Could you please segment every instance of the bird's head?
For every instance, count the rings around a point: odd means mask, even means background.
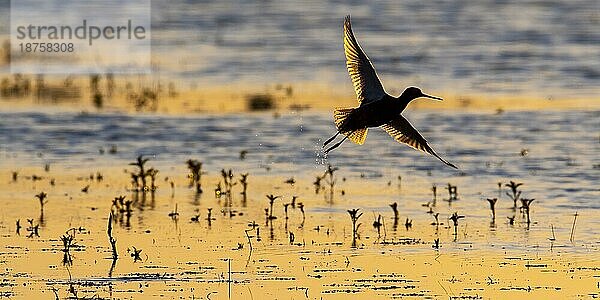
[[[429,95],[423,93],[420,88],[414,87],[409,87],[404,90],[404,91],[400,97],[410,101],[420,97],[424,97],[432,99],[439,101],[440,101],[444,100],[442,98]]]

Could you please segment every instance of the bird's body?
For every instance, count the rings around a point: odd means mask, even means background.
[[[349,16],[347,16],[344,23],[344,50],[346,58],[348,71],[354,86],[358,101],[360,105],[355,108],[339,108],[334,111],[334,119],[337,130],[336,134],[324,142],[324,147],[331,142],[340,134],[346,135],[343,139],[325,151],[327,153],[341,145],[347,138],[360,145],[364,143],[369,128],[380,127],[393,137],[397,141],[434,156],[453,168],[458,168],[437,155],[420,134],[401,114],[411,101],[420,97],[426,97],[441,101],[441,98],[424,94],[419,88],[409,87],[398,97],[391,96],[384,89],[371,62],[361,48],[353,34]]]
[[[344,120],[338,129],[343,132],[358,130],[371,127],[378,127],[383,125],[396,118],[407,107],[408,103],[399,98],[401,97],[396,98],[386,94],[383,99],[364,105],[354,108]]]

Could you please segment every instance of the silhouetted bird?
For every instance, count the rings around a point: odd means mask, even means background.
[[[446,164],[454,168],[458,167],[438,156],[421,135],[401,114],[411,101],[420,97],[425,97],[441,101],[441,98],[424,94],[418,87],[409,87],[398,97],[394,97],[386,93],[371,62],[360,46],[353,34],[351,26],[350,16],[346,16],[344,24],[344,47],[348,72],[353,83],[359,104],[358,108],[339,108],[334,111],[334,119],[337,130],[336,134],[330,138],[324,143],[323,147],[330,143],[340,134],[346,135],[342,140],[324,151],[326,153],[338,147],[348,138],[356,144],[362,145],[366,139],[368,127],[380,127],[393,137],[397,141],[416,149],[430,154],[436,157]]]

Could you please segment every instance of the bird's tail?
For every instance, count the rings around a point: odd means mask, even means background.
[[[338,108],[334,110],[334,121],[336,126],[338,130],[341,130],[342,125],[347,118],[353,110],[353,108]]]
[[[334,110],[334,121],[337,129],[341,133],[345,135],[352,141],[357,144],[361,145],[365,142],[367,135],[368,129],[366,128],[356,130],[352,131],[342,131],[343,123],[354,109],[355,108],[338,108]]]

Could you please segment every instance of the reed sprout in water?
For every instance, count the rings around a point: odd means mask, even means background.
[[[267,214],[267,218],[268,220],[272,220],[278,218],[273,215],[273,209],[274,203],[276,199],[281,198],[281,196],[275,196],[271,194],[270,195],[266,195],[266,196],[269,201],[270,208],[268,210]]]
[[[487,198],[488,203],[489,201],[491,211],[492,213],[492,220],[495,220],[496,214],[495,207],[498,199],[496,198]]]
[[[38,198],[40,205],[40,211],[43,216],[44,209],[44,205],[48,202],[47,198],[48,194],[42,191],[38,194],[35,195],[36,198]]]
[[[536,199],[528,199],[522,198],[520,200],[522,204],[521,208],[522,208],[524,213],[526,216],[527,223],[528,225],[531,223],[530,214],[530,207],[531,203]]]
[[[348,212],[351,218],[352,226],[352,247],[356,249],[356,242],[358,235],[358,230],[359,228],[362,223],[357,223],[359,219],[363,214],[364,213],[359,213],[359,209],[350,209],[352,210],[348,210]]]
[[[510,197],[513,200],[514,204],[513,208],[516,209],[517,207],[517,203],[520,197],[521,193],[522,192],[518,190],[519,186],[523,185],[523,183],[517,183],[513,181],[510,181],[510,183],[504,185],[507,187],[509,187],[512,193],[513,194],[509,194],[507,191],[506,195]]]
[[[454,212],[450,218],[451,221],[452,219],[454,230],[454,234],[455,238],[457,236],[457,232],[458,224],[459,219],[464,218],[466,217],[461,215],[460,214],[459,216],[457,212]]]
[[[116,246],[117,241],[114,237],[112,233],[112,229],[113,229],[112,225],[114,216],[112,212],[109,215],[107,229],[107,233],[111,247],[112,258],[113,260],[117,260],[118,258],[118,254]]]

